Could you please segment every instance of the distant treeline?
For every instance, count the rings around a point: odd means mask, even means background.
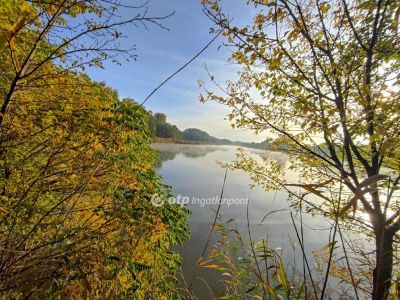
[[[262,142],[250,142],[232,141],[228,139],[222,139],[214,137],[210,135],[206,132],[196,128],[189,128],[182,131],[175,125],[171,124],[167,121],[166,115],[162,113],[151,113],[149,119],[149,128],[157,138],[165,139],[171,142],[184,143],[202,144],[225,145],[231,145],[263,149],[271,147],[272,139],[267,139]]]

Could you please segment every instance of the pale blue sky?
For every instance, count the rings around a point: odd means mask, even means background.
[[[212,37],[209,33],[211,22],[203,12],[200,0],[152,0],[149,4],[149,11],[148,15],[159,16],[175,11],[174,15],[163,22],[169,31],[150,25],[148,31],[142,26],[129,26],[124,33],[129,37],[121,42],[128,46],[136,45],[137,60],[125,63],[120,66],[110,63],[105,64],[105,69],[89,69],[88,74],[97,81],[104,81],[110,86],[118,91],[121,98],[130,97],[140,102],[162,81],[186,62],[196,53],[207,44]],[[204,63],[218,81],[223,82],[228,79],[235,78],[236,66],[226,63],[229,56],[229,51],[222,47],[218,50],[224,38],[220,37],[199,58],[160,89],[146,104],[146,108],[156,112],[161,112],[166,114],[169,121],[182,129],[194,127],[204,130],[215,137],[247,141],[261,141],[263,137],[257,137],[248,132],[231,129],[229,121],[224,120],[230,109],[219,104],[208,102],[203,104],[198,101],[201,90],[197,85],[197,80],[207,80],[207,74]],[[254,12],[241,1],[235,0],[226,0],[225,4],[230,13],[234,16],[236,22],[249,22]],[[135,12],[125,8],[121,13],[122,17],[128,17]],[[127,0],[133,3],[139,1]]]

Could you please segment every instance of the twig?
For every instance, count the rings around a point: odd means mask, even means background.
[[[345,245],[342,232],[339,224],[338,227],[338,231],[340,236],[343,249],[344,254],[346,261],[347,266],[351,280],[353,288],[354,288],[355,295],[357,300],[359,300],[359,294],[358,296],[357,286],[355,282],[353,274],[351,268]]]
[[[303,256],[304,261],[305,259],[307,269],[309,274],[313,289],[314,293],[316,299],[318,299],[317,291],[315,285],[312,275],[311,270],[308,263],[304,249],[303,243],[302,242],[296,225],[294,220],[292,212],[290,212],[290,216],[297,236],[297,238],[300,244]]]
[[[303,257],[303,273],[304,291],[304,297],[306,300],[307,296],[307,287],[306,270],[306,265],[304,255]],[[304,233],[303,226],[302,209],[302,204],[303,196],[300,200],[300,220],[301,228],[300,226],[301,234],[301,239],[303,246],[304,244]]]
[[[220,196],[220,200],[216,211],[213,223],[209,232],[207,240],[201,255],[197,263],[196,264],[194,269],[192,278],[188,288],[189,293],[193,293],[192,292],[194,281],[196,279],[199,266],[198,262],[203,258],[204,258],[208,247],[211,240],[211,237],[215,227],[218,217],[221,206],[224,190],[225,185],[227,176],[228,169],[226,169],[225,172],[223,183]]]
[[[246,212],[247,226],[250,243],[252,254],[253,254],[259,276],[257,276],[261,279],[262,279],[262,275],[261,271],[257,258],[256,251],[255,253],[253,242],[250,228],[249,215],[249,205],[247,202]],[[263,291],[263,299],[265,299],[266,292],[264,283],[263,285],[262,283]]]
[[[188,61],[181,67],[176,71],[168,77],[155,88],[151,91],[149,95],[141,102],[138,108],[138,109],[144,105],[150,97],[151,97],[166,83],[176,75],[179,73],[195,60],[197,58],[217,39],[222,32],[223,31],[219,31],[202,49],[198,52]]]
[[[339,195],[336,213],[334,224],[334,228],[331,245],[330,246],[330,250],[327,268],[326,272],[323,286],[320,299],[323,300],[326,289],[330,271],[332,260],[335,242],[336,235],[338,227],[341,202],[341,196],[343,187],[342,180],[340,181],[339,194]]]
[[[263,244],[264,260],[265,264],[266,276],[267,284],[270,285],[269,271],[268,266],[268,261],[267,250],[266,246],[265,239],[263,239]],[[268,293],[268,299],[271,300],[271,295],[272,294]],[[268,240],[268,237],[267,238]]]

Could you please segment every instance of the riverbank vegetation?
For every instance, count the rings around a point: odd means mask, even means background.
[[[155,113],[154,115],[150,113],[149,127],[153,132],[155,138],[154,142],[159,143],[193,144],[223,145],[229,145],[252,148],[263,149],[272,149],[273,147],[271,138],[261,142],[250,142],[232,141],[228,139],[222,139],[211,136],[205,131],[195,128],[189,128],[182,131],[175,125],[169,123],[165,114],[161,113]]]
[[[184,241],[188,236],[187,214],[184,208],[171,205],[155,208],[149,200],[156,193],[161,197],[169,197],[170,190],[162,182],[154,167],[157,162],[157,153],[150,148],[152,134],[148,127],[149,113],[132,100],[121,101],[116,92],[104,84],[95,82],[82,73],[86,66],[101,66],[104,60],[117,58],[117,54],[128,57],[135,54],[130,51],[118,48],[118,36],[124,25],[148,23],[157,25],[165,17],[147,17],[145,7],[128,7],[134,12],[135,18],[123,20],[116,16],[119,6],[117,1],[43,1],[1,0],[0,5],[0,55],[1,59],[0,80],[1,107],[0,124],[1,137],[0,142],[0,298],[5,299],[154,299],[179,297],[175,286],[180,257],[169,248]]]
[[[221,299],[328,299],[330,293],[327,282],[335,277],[352,287],[341,296],[359,299],[363,296],[376,300],[399,299],[400,163],[400,83],[399,2],[394,0],[306,0],[248,0],[243,2],[256,14],[251,25],[236,24],[219,0],[202,0],[207,17],[213,22],[213,40],[186,64],[155,89],[150,95],[202,53],[220,35],[225,37],[225,46],[233,50],[230,62],[239,65],[238,78],[223,85],[210,73],[210,83],[199,82],[205,93],[199,100],[218,102],[230,108],[229,119],[233,127],[272,137],[260,143],[247,143],[216,138],[197,128],[182,130],[168,122],[163,114],[149,112],[140,104],[130,99],[120,99],[117,92],[105,84],[93,81],[85,72],[88,68],[103,68],[106,61],[118,64],[136,59],[135,48],[122,48],[120,41],[129,26],[141,26],[149,31],[153,26],[164,28],[163,21],[173,15],[149,16],[146,2],[137,6],[115,0],[0,0],[0,299],[194,299],[191,286],[180,288],[178,281],[181,258],[172,248],[189,238],[188,209],[166,202],[160,207],[153,199],[170,199],[171,191],[157,172],[157,152],[149,146],[155,141],[196,144],[230,145],[286,151],[289,157],[291,171],[298,173],[299,182],[288,181],[280,164],[266,156],[256,161],[242,149],[237,151],[237,160],[223,165],[227,170],[239,169],[248,173],[254,184],[269,190],[286,192],[294,210],[300,213],[320,214],[330,219],[332,233],[326,247],[318,252],[320,277],[318,281],[306,258],[301,230],[291,216],[303,257],[302,272],[288,271],[280,254],[267,240],[253,241],[243,243],[242,238],[229,223],[214,222],[207,244],[215,228],[219,233],[219,239],[210,252],[204,251],[194,268],[218,269],[226,279]],[[346,248],[342,238],[342,229],[372,241],[373,250]],[[335,255],[343,255],[341,264],[336,264]],[[122,7],[129,14],[119,14]],[[356,259],[349,260],[351,250]]]

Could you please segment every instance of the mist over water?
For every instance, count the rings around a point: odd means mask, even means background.
[[[165,183],[172,186],[173,194],[191,198],[219,198],[223,182],[225,170],[219,166],[217,162],[230,162],[235,160],[235,146],[153,144],[159,151],[161,162],[159,169]],[[259,187],[249,188],[250,180],[247,174],[238,170],[228,172],[224,192],[224,198],[248,199],[250,228],[253,240],[258,241],[266,238],[274,248],[281,248],[283,258],[292,265],[296,262],[298,269],[302,268],[302,257],[290,216],[290,204],[287,199],[287,192],[267,192]],[[183,272],[186,282],[190,281],[192,277],[192,269],[202,252],[218,205],[214,204],[200,206],[189,202],[187,208],[193,213],[190,217],[191,238],[182,246],[177,249],[183,257]],[[312,251],[320,249],[328,244],[330,224],[322,218],[303,214],[305,244],[308,257],[313,262]],[[248,240],[246,211],[247,207],[244,203],[237,205],[221,205],[220,214],[225,221],[231,218],[235,219],[233,223],[244,239]],[[256,157],[268,156],[278,161],[283,167],[287,167],[288,160],[284,153],[253,149],[245,149],[249,154]],[[221,286],[217,282],[218,277],[215,271],[207,269],[201,269],[199,275],[206,279],[207,283],[212,289],[220,290]],[[198,280],[195,285],[195,293],[202,299],[209,299],[210,293],[202,281]],[[287,169],[287,174],[294,183],[299,178]],[[215,234],[212,241],[216,240]],[[266,215],[265,221],[261,222]]]

